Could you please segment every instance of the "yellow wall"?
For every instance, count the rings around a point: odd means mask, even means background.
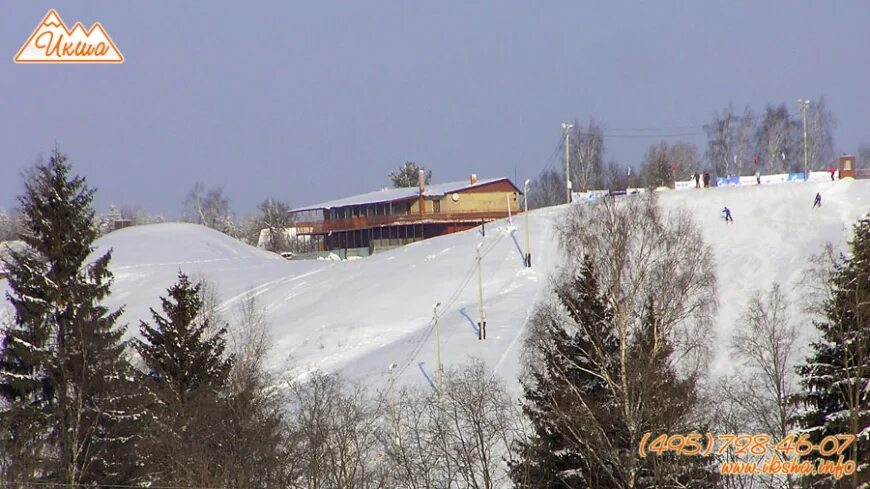
[[[458,193],[459,197],[458,201],[454,202],[452,198],[452,194],[445,195],[441,200],[440,209],[440,213],[485,212],[507,212],[507,206],[506,195],[510,197],[511,212],[516,213],[520,211],[520,199],[517,192],[509,192],[499,191],[497,192],[475,193]],[[425,200],[425,213],[428,214],[434,213],[433,200]],[[419,201],[415,201],[412,205],[412,214],[419,214]]]

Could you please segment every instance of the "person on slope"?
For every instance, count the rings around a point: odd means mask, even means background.
[[[758,185],[762,184],[761,183],[760,175],[760,171],[757,170],[755,174],[756,180]]]
[[[734,221],[730,210],[726,205],[723,210],[724,216],[726,223],[733,223]]]
[[[820,209],[822,202],[822,198],[820,194],[821,193],[817,193],[814,200],[813,207],[814,208],[819,207]]]
[[[835,175],[836,169],[835,167],[831,165],[828,170],[831,176],[831,180],[834,181],[835,179]]]
[[[696,172],[696,173],[693,174],[693,176],[695,183],[695,188],[701,188],[700,185],[700,174]]]

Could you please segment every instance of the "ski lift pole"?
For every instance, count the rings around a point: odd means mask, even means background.
[[[481,242],[476,248],[477,273],[478,277],[479,312],[479,319],[478,326],[479,340],[486,340],[486,321],[483,297],[482,272],[481,269],[482,259],[480,253],[480,248],[483,243]]]
[[[526,178],[524,185],[524,195],[525,231],[525,250],[524,263],[526,267],[531,267],[530,236],[528,206],[528,191],[530,180]]]
[[[441,360],[440,343],[440,331],[438,311],[438,307],[440,306],[440,302],[436,302],[433,308],[433,315],[436,343],[436,349],[437,389],[439,398],[441,397],[443,389],[443,369]]]

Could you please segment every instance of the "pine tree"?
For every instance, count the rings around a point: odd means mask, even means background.
[[[191,484],[208,487],[213,481],[218,468],[209,465],[219,458],[209,455],[220,443],[220,424],[224,417],[221,411],[225,405],[222,394],[233,364],[233,357],[224,355],[227,329],[221,328],[211,334],[212,327],[209,320],[203,316],[202,283],[192,284],[185,274],[179,273],[177,283],[168,289],[168,297],[161,297],[163,315],[152,308],[153,325],[142,321],[140,325],[141,340],[136,340],[136,347],[147,369],[147,388],[152,397],[150,436],[146,443],[151,481],[163,484]]]
[[[836,480],[832,477],[819,477],[809,480],[812,487],[863,488],[870,487],[870,218],[864,217],[854,227],[854,239],[850,242],[851,256],[835,266],[829,284],[831,294],[824,306],[824,319],[813,323],[822,337],[812,344],[812,355],[797,370],[801,378],[802,393],[797,398],[805,409],[797,420],[803,434],[807,434],[811,442],[818,445],[825,437],[843,434],[855,434],[858,438],[845,454],[844,460],[853,460],[857,469],[855,474]],[[816,452],[805,458],[816,460],[820,457]]]
[[[578,438],[577,424],[591,416],[606,424],[613,416],[612,409],[614,405],[609,387],[598,372],[603,368],[613,375],[618,374],[618,338],[613,334],[610,311],[602,301],[591,260],[586,259],[574,279],[556,290],[559,307],[570,319],[566,324],[550,311],[543,311],[536,316],[542,327],[540,338],[532,343],[534,352],[539,358],[539,365],[532,365],[530,380],[524,384],[524,413],[535,431],[529,439],[518,443],[518,459],[511,462],[510,475],[517,488],[619,487],[598,464],[588,460],[589,450]],[[612,360],[602,366],[600,358]],[[578,401],[578,397],[584,401],[585,408]]]
[[[94,213],[91,206],[94,192],[81,177],[70,175],[71,168],[63,154],[55,150],[47,165],[37,165],[25,184],[25,193],[18,199],[24,218],[23,240],[28,250],[11,253],[8,265],[10,292],[6,295],[15,310],[14,323],[4,330],[3,349],[0,353],[0,392],[6,402],[3,409],[4,449],[12,449],[10,475],[16,479],[71,484],[120,484],[133,482],[135,476],[135,458],[129,454],[135,443],[135,396],[131,387],[132,373],[124,352],[123,329],[115,326],[121,310],[111,311],[100,304],[109,292],[112,276],[108,269],[110,251],[88,263],[98,231],[93,227]]]

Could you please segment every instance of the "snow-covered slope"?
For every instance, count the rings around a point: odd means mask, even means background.
[[[178,269],[216,285],[227,317],[246,294],[254,295],[267,314],[274,344],[270,365],[281,372],[316,367],[345,374],[375,386],[383,385],[389,365],[395,363],[400,382],[425,382],[435,378],[435,335],[432,327],[433,305],[439,301],[441,353],[445,364],[462,362],[472,356],[481,357],[508,381],[517,377],[525,322],[535,303],[550,286],[550,274],[561,264],[552,228],[563,207],[532,211],[529,216],[533,269],[524,269],[522,262],[526,216],[516,216],[512,226],[504,220],[486,225],[485,238],[478,229],[420,242],[364,259],[344,262],[289,261],[247,246],[207,228],[184,224],[165,224],[129,228],[109,234],[98,242],[100,249],[113,248],[115,281],[110,306],[125,306],[124,320],[135,333],[139,319],[148,319],[148,307],[158,307],[158,297],[174,282]],[[686,206],[702,224],[707,241],[713,246],[720,285],[720,311],[715,340],[719,346],[714,369],[725,373],[729,364],[726,347],[731,329],[753,289],[767,287],[775,280],[791,289],[810,258],[829,241],[842,250],[847,237],[847,228],[870,208],[870,181],[837,181],[661,192],[663,206]],[[474,250],[481,243],[487,334],[485,342],[477,339],[478,308]],[[732,211],[735,223],[725,225],[720,212],[726,204]],[[823,195],[822,209],[811,209],[816,191]],[[793,313],[799,315],[800,304],[794,304]]]

